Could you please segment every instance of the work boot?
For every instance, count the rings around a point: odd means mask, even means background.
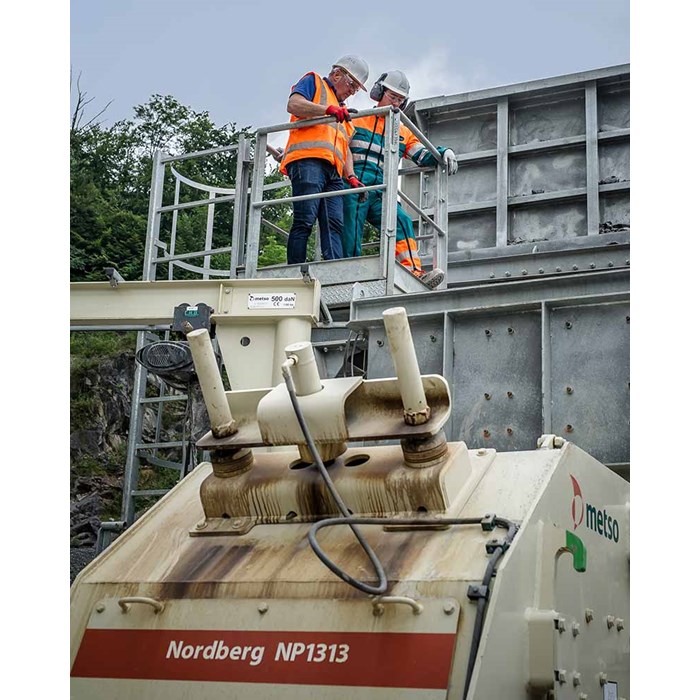
[[[419,280],[425,284],[429,289],[433,290],[444,280],[445,274],[440,268],[436,268],[430,271],[425,271],[417,275]]]

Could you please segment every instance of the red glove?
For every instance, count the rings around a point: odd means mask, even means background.
[[[348,183],[350,184],[352,188],[364,187],[365,186],[359,179],[356,175],[352,175],[347,178]],[[367,192],[360,192],[358,196],[359,201],[362,202],[366,201],[367,197]]]
[[[351,118],[348,110],[346,107],[342,106],[329,105],[326,110],[325,113],[334,117],[337,122],[349,121]]]

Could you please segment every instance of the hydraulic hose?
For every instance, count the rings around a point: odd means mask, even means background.
[[[282,364],[282,371],[285,382],[293,407],[296,416],[315,463],[334,501],[345,518],[352,521],[351,514],[334,485],[319,454],[314,441],[300,407],[290,370],[290,366],[295,362],[290,358]],[[384,570],[377,556],[363,536],[352,522],[347,523],[370,560],[377,576],[378,585],[372,586],[354,578],[328,560],[322,559],[340,578],[350,585],[370,595],[381,595],[386,592],[388,584]],[[318,553],[312,541],[312,548]]]
[[[483,595],[477,599],[477,609],[471,643],[463,696],[463,700],[466,700],[475,664],[481,636],[482,634],[487,602],[487,595]],[[511,543],[517,532],[518,527],[515,523],[508,521],[500,521],[507,524],[508,532],[504,540],[494,548],[482,580],[482,586],[489,590],[490,582],[494,575],[498,562]]]

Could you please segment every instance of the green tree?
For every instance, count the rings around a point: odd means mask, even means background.
[[[154,95],[145,103],[134,108],[134,118],[105,127],[94,117],[85,122],[85,108],[91,101],[78,87],[78,99],[71,119],[70,142],[71,191],[70,196],[70,252],[71,280],[79,281],[104,279],[104,267],[115,267],[125,279],[140,279],[142,269],[153,159],[156,149],[170,155],[195,152],[235,144],[242,135],[251,135],[248,127],[238,130],[234,122],[217,126],[206,111],[198,112],[182,104],[172,96]],[[235,188],[236,160],[235,150],[170,164],[181,175],[197,183],[228,188]],[[178,211],[175,253],[205,249],[207,206]],[[286,262],[286,247],[283,235],[267,228],[262,235],[260,265]],[[217,205],[214,217],[212,248],[225,247],[231,243],[232,206]],[[265,217],[288,230],[291,207],[281,205],[266,209]],[[201,190],[183,185],[179,193],[179,202],[184,203],[207,198]],[[173,203],[175,194],[175,179],[169,171],[164,183],[163,204]],[[172,213],[162,215],[161,238],[168,235],[173,217]],[[211,266],[227,269],[230,264],[225,256],[215,256]],[[288,194],[287,187],[265,194],[276,198]],[[277,170],[268,177],[267,181],[279,181],[282,177]],[[194,276],[186,271],[179,270],[180,277]]]

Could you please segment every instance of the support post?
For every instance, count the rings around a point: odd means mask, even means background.
[[[586,179],[587,201],[587,235],[598,235],[600,222],[599,201],[599,171],[598,138],[597,89],[597,81],[588,81],[585,88],[586,138]]]
[[[508,162],[509,124],[509,105],[507,97],[503,97],[498,100],[497,107],[497,182],[496,235],[496,247],[506,248],[508,242],[508,195],[509,185]]]

